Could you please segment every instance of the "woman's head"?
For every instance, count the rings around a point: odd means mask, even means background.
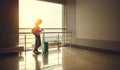
[[[42,23],[42,19],[38,19],[35,23],[37,25],[41,24]]]

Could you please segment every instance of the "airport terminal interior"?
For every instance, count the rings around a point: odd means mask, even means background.
[[[45,28],[43,29],[48,30],[41,33],[42,44],[39,48],[40,53],[42,54],[37,54],[33,53],[33,48],[35,45],[34,38],[31,32],[30,31],[26,32],[19,32],[20,28],[19,27],[19,12],[20,14],[19,5],[19,0],[0,0],[0,53],[0,70],[120,70],[120,4],[120,0],[35,0],[35,1],[40,2],[40,1],[44,2],[58,5],[62,5],[62,13],[61,28],[56,28],[56,26],[52,28]],[[45,45],[44,42],[48,42],[48,46],[47,44],[48,49],[46,53],[45,54],[44,49]],[[46,38],[46,34],[50,34],[50,36]],[[52,38],[48,41],[44,40],[48,38]],[[31,29],[29,28],[21,28],[24,29]],[[53,31],[49,32],[50,29],[55,31]],[[29,3],[24,2],[23,1],[26,5]],[[28,1],[32,1],[34,0],[25,0]],[[29,7],[29,9],[32,9],[32,7]],[[23,18],[24,17],[26,15],[22,15]],[[53,22],[55,21],[53,20],[49,20]],[[20,42],[20,39],[24,39],[22,40]],[[34,2],[30,2],[31,4]],[[52,14],[56,14],[55,12]],[[38,2],[37,5],[39,5]],[[30,13],[30,11],[29,12],[26,13]]]

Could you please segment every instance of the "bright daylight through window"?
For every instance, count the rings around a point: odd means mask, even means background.
[[[57,28],[55,27],[60,28],[62,27],[62,5],[60,4],[58,4],[46,2],[34,0],[19,0],[19,28],[29,28],[33,27],[34,23],[35,23],[36,19],[40,18],[44,21],[43,22],[41,26],[43,28]]]
[[[39,26],[42,28],[50,28],[52,29],[51,30],[49,29],[45,30],[47,29],[44,29],[45,33],[47,31],[51,31],[51,32],[54,30],[51,28],[57,28],[62,28],[62,6],[63,5],[54,3],[41,1],[35,0],[19,0],[19,34],[20,32],[19,37],[19,45],[25,46],[25,48],[28,47],[26,48],[30,47],[29,48],[32,46],[33,47],[35,42],[34,41],[34,37],[32,33],[31,32],[31,28],[33,28],[34,24],[37,19],[42,19],[42,24]],[[55,37],[53,34],[49,34],[49,36],[51,35]],[[47,38],[47,40],[49,39],[51,40],[51,38]],[[53,41],[55,39],[53,38],[52,38]],[[54,29],[55,32],[55,30],[57,31],[56,29]],[[43,41],[43,36],[42,38]],[[40,35],[42,36],[44,35]],[[48,37],[48,34],[47,35]]]

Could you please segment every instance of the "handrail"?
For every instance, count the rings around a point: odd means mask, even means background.
[[[71,32],[41,32],[44,33],[73,33]],[[19,32],[19,34],[33,34],[30,32]]]
[[[49,40],[49,38],[53,41],[55,41],[57,39],[58,42],[58,47],[59,47],[59,43],[60,41],[59,40],[63,40],[61,41],[63,44],[65,44],[69,42],[71,43],[72,41],[71,41],[72,32],[71,31],[67,31],[67,28],[43,28],[45,30],[41,33],[41,38],[42,38],[42,40],[44,42],[46,37]],[[14,34],[17,34],[18,35],[19,34],[19,36],[22,36],[19,38],[21,41],[19,42],[19,44],[24,44],[25,47],[25,50],[26,50],[26,44],[31,44],[32,43],[33,44],[33,42],[30,42],[30,40],[29,39],[35,39],[31,36],[32,34],[31,30],[32,28],[19,28],[20,32],[19,33],[14,33]],[[52,36],[53,36],[53,37],[49,36],[49,35],[53,34]],[[28,37],[29,34],[31,37]],[[10,34],[13,34],[13,33],[10,33]],[[54,37],[56,38],[55,40]],[[53,36],[54,34],[55,36]],[[53,39],[51,39],[52,37]],[[69,39],[68,41],[67,39]],[[23,42],[22,40],[24,40]],[[59,31],[59,30],[61,30]],[[71,33],[69,34],[69,33]],[[70,37],[68,38],[68,37]],[[61,35],[62,34],[62,35]],[[46,36],[45,35],[46,35]],[[48,35],[48,36],[47,36]],[[28,40],[29,40],[29,41]]]
[[[45,29],[60,29],[67,30],[67,28],[42,28]],[[31,28],[18,28],[21,29],[33,29]]]

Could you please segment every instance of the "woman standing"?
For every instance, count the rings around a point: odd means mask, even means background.
[[[42,53],[38,51],[38,49],[41,45],[41,39],[40,35],[43,30],[43,29],[38,26],[43,22],[41,21],[43,20],[39,19],[35,22],[35,25],[32,29],[32,33],[34,34],[35,38],[35,46],[33,51],[35,54],[39,54]]]

